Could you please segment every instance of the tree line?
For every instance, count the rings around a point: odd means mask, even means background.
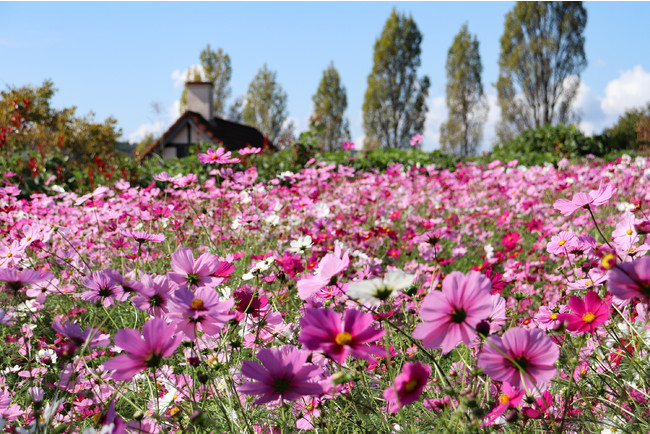
[[[504,30],[500,40],[499,75],[496,87],[501,117],[496,130],[499,143],[506,144],[524,131],[549,125],[565,124],[578,121],[578,115],[572,108],[578,89],[580,75],[587,63],[584,49],[587,14],[581,2],[518,2],[506,16]],[[373,66],[368,76],[363,108],[364,146],[367,150],[409,147],[410,138],[424,132],[430,81],[426,75],[420,75],[422,34],[412,17],[393,10],[373,46]],[[0,149],[18,148],[18,143],[37,145],[45,152],[52,147],[66,148],[70,158],[81,162],[108,159],[115,150],[120,133],[116,119],[110,118],[102,123],[96,122],[91,114],[85,117],[76,116],[75,107],[56,111],[50,103],[55,90],[52,81],[45,81],[39,89],[28,86],[12,88],[0,93]],[[186,80],[204,80],[214,83],[213,106],[215,116],[256,127],[276,145],[291,142],[295,127],[288,122],[287,95],[278,81],[277,74],[265,64],[256,74],[245,93],[228,106],[232,68],[229,55],[220,48],[215,50],[209,45],[199,54],[200,68],[189,70]],[[446,91],[447,121],[441,125],[440,142],[443,151],[461,156],[475,154],[481,141],[488,112],[488,106],[482,79],[482,65],[477,38],[464,23],[448,49],[446,66]],[[347,108],[346,88],[332,61],[324,71],[312,99],[313,109],[309,123],[309,134],[324,152],[340,149],[343,142],[350,141],[349,123],[344,114]],[[650,110],[646,107],[623,114],[617,126],[605,131],[610,148],[622,149],[637,142],[640,133],[647,141]],[[186,107],[186,95],[184,90],[181,99],[181,113]],[[140,145],[154,142],[154,136],[148,136]]]
[[[503,144],[525,130],[550,124],[567,123],[579,119],[571,106],[576,97],[580,75],[587,63],[584,48],[587,13],[581,2],[518,2],[506,16],[504,32],[500,40],[499,77],[496,85],[501,116],[497,131],[498,140]],[[431,82],[426,75],[420,76],[422,34],[412,17],[393,10],[374,46],[372,70],[368,76],[363,106],[363,123],[366,149],[408,147],[410,138],[416,134],[422,134],[428,109],[426,102]],[[449,119],[441,125],[440,138],[442,150],[464,156],[475,153],[482,138],[488,111],[488,106],[482,81],[482,65],[477,38],[464,23],[449,49],[446,64],[446,102]],[[292,125],[284,125],[287,118],[287,96],[278,82],[276,73],[264,65],[250,84],[247,93],[235,101],[226,113],[224,102],[230,93],[228,85],[232,71],[229,56],[220,49],[213,51],[209,45],[200,53],[202,71],[188,72],[188,80],[203,79],[214,83],[213,107],[216,115],[255,126],[274,143],[292,136]],[[344,115],[347,105],[346,91],[337,69],[331,62],[325,70],[312,100],[313,104],[310,127],[326,151],[340,148],[342,142],[350,139],[349,124]]]

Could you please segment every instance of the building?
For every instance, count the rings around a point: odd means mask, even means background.
[[[214,117],[212,104],[213,84],[209,82],[187,82],[187,109],[173,125],[157,140],[143,151],[137,158],[139,161],[155,153],[161,156],[165,160],[184,157],[188,155],[191,146],[203,142],[211,143],[216,147],[223,147],[230,151],[234,151],[248,146],[266,149],[276,149],[256,128]]]

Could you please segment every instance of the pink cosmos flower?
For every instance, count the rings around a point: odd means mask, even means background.
[[[302,329],[299,340],[307,349],[312,350],[320,349],[333,359],[339,363],[343,363],[349,355],[364,359],[371,359],[381,348],[375,345],[371,346],[366,344],[376,341],[384,335],[385,330],[370,327],[374,320],[371,314],[352,309],[345,310],[343,320],[341,314],[329,309],[307,309],[300,323]]]
[[[220,263],[216,257],[208,253],[201,254],[195,261],[191,248],[179,248],[172,256],[171,265],[173,272],[167,273],[170,279],[181,287],[186,288],[190,288],[194,286],[206,286],[213,287],[223,282],[224,278],[213,276],[220,268]]]
[[[410,146],[414,146],[413,147],[421,144],[423,139],[423,135],[421,134],[414,134],[410,140]]]
[[[565,216],[569,216],[575,211],[580,208],[585,208],[590,207],[594,208],[606,203],[618,189],[610,185],[603,187],[601,182],[598,190],[587,193],[576,193],[571,200],[563,199],[559,199],[554,203],[554,208],[559,211]]]
[[[19,270],[14,268],[0,268],[0,282],[6,282],[6,289],[16,292],[28,285],[46,281],[53,278],[52,273],[43,273],[28,269]]]
[[[309,276],[298,281],[297,285],[299,297],[303,300],[307,300],[309,298],[319,290],[326,286],[335,284],[334,277],[341,272],[347,269],[349,265],[349,255],[348,251],[342,252],[340,246],[336,244],[334,253],[329,253],[322,258],[317,267],[316,273]]]
[[[177,287],[174,283],[169,280],[167,276],[158,276],[152,277],[146,274],[141,277],[140,284],[135,291],[137,294],[131,300],[134,306],[138,309],[144,311],[153,316],[161,317],[168,312],[168,303],[173,292]]]
[[[131,230],[125,229],[127,230],[121,230],[122,235],[131,238],[135,239],[136,242],[141,243],[146,242],[150,242],[159,243],[165,240],[165,236],[162,234],[153,234],[143,231],[139,231]]]
[[[510,408],[517,408],[524,397],[526,391],[512,386],[507,382],[503,383],[503,387],[496,406],[486,416],[488,420],[481,425],[484,426],[491,425]]]
[[[559,359],[559,350],[556,344],[542,331],[538,329],[510,328],[502,336],[494,335],[488,338],[483,346],[483,350],[478,359],[477,365],[485,371],[495,381],[509,382],[514,388],[523,386],[528,390],[537,389],[541,391],[546,389],[550,380],[556,375],[556,369],[553,365]]]
[[[566,306],[560,306],[556,313],[554,310],[553,310],[546,306],[541,306],[538,313],[534,317],[538,327],[542,330],[556,330],[563,324],[559,316],[569,310]]]
[[[147,369],[159,367],[163,358],[171,356],[181,342],[181,338],[175,335],[175,329],[174,325],[169,325],[163,320],[159,318],[152,318],[143,325],[142,336],[136,329],[121,329],[115,334],[114,344],[127,352],[112,359],[107,360],[103,365],[106,370],[115,370],[111,378],[118,380],[130,380],[134,375]]]
[[[478,323],[488,318],[492,311],[491,284],[490,280],[479,271],[470,271],[466,275],[458,271],[454,271],[445,277],[442,283],[442,291],[432,291],[423,300],[420,314],[424,322],[416,327],[413,333],[413,337],[423,341],[423,345],[427,348],[441,348],[443,353],[448,353],[460,343],[470,344],[477,335],[475,328]]]
[[[343,150],[349,151],[355,149],[355,143],[353,142],[342,142],[342,146]]]
[[[646,304],[650,303],[650,256],[644,256],[632,262],[626,262],[618,264],[611,268],[608,274],[608,290],[617,298],[624,301],[626,305],[633,298],[638,297]]]
[[[607,321],[609,317],[610,302],[602,300],[595,291],[589,291],[585,296],[584,300],[576,296],[571,296],[568,306],[573,313],[564,313],[559,315],[559,320],[567,323],[567,330],[576,332],[578,334],[582,334],[586,332],[594,333],[598,326]]]
[[[115,301],[123,301],[127,298],[128,294],[110,278],[106,271],[103,270],[94,272],[83,280],[83,285],[91,290],[81,293],[80,297],[84,300],[92,302],[101,302],[106,307],[115,304]]]
[[[242,156],[250,154],[257,154],[261,152],[262,150],[262,148],[256,147],[246,147],[239,150],[239,154]]]
[[[68,338],[77,346],[81,346],[89,339],[88,345],[91,347],[100,347],[110,345],[110,336],[100,332],[97,328],[89,327],[83,330],[81,328],[78,324],[62,321],[62,317],[56,317],[52,325],[52,327],[55,331]]]
[[[227,321],[231,319],[233,315],[230,311],[234,304],[234,298],[223,302],[219,301],[219,295],[214,289],[207,287],[200,287],[194,293],[184,288],[179,289],[174,293],[169,306],[169,318],[175,320],[176,330],[183,333],[190,339],[196,339],[196,331],[202,331],[209,336],[213,336],[219,333]]]
[[[280,348],[262,349],[256,355],[262,364],[248,360],[243,362],[242,374],[256,381],[246,383],[239,387],[240,392],[249,395],[263,395],[255,401],[255,404],[262,404],[278,400],[295,401],[303,396],[312,395],[320,395],[324,390],[321,385],[313,381],[314,377],[322,373],[322,369],[315,365],[306,363],[309,353],[298,350],[291,346],[285,346]]]
[[[199,153],[198,156],[199,161],[203,164],[210,164],[214,163],[219,164],[224,164],[237,163],[240,161],[239,158],[231,158],[231,152],[224,149],[220,147],[215,152],[212,148],[208,149],[207,154]]]
[[[558,234],[552,237],[550,242],[548,242],[546,248],[548,252],[559,256],[564,255],[568,252],[572,250],[572,247],[576,246],[577,240],[575,234],[571,231],[563,231]]]
[[[427,383],[431,373],[431,367],[420,362],[415,363],[407,362],[403,367],[401,373],[396,376],[393,385],[384,390],[382,396],[388,401],[389,405],[388,410],[392,413],[396,413],[403,407],[417,401]]]

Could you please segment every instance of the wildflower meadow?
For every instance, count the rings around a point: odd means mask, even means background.
[[[650,325],[648,313],[650,298],[650,158],[625,156],[609,163],[594,159],[524,167],[515,162],[461,162],[453,169],[395,164],[380,172],[312,160],[298,173],[285,172],[262,183],[254,166],[238,172],[228,168],[239,159],[223,149],[211,149],[198,160],[213,171],[204,183],[196,175],[159,173],[148,187],[133,186],[123,179],[83,195],[56,187],[25,197],[6,172],[0,186],[0,423],[4,432],[35,433],[317,432],[322,433],[379,432],[648,432],[650,428]]]

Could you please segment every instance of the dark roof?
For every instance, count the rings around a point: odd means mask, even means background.
[[[137,159],[140,160],[144,159],[162,144],[166,144],[169,139],[175,136],[179,129],[183,128],[189,121],[195,129],[196,128],[202,132],[216,145],[224,146],[228,150],[237,150],[248,146],[274,150],[275,148],[256,128],[229,121],[216,117],[210,122],[205,119],[201,114],[187,110],[161,137],[145,149]]]

